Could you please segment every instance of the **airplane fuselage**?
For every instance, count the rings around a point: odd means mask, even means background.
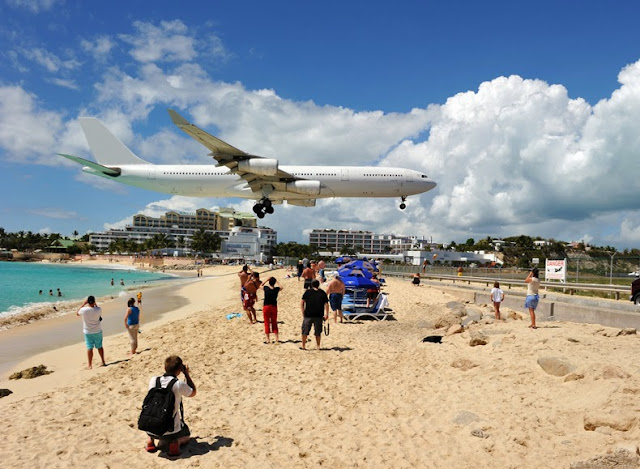
[[[145,189],[168,194],[198,197],[234,197],[255,199],[256,195],[238,175],[223,166],[219,167],[212,165],[167,165],[137,164],[119,166],[120,175],[112,176],[101,174],[88,167],[83,168],[83,171],[125,184]],[[279,168],[300,179],[320,182],[320,192],[311,197],[316,198],[345,197],[404,197],[425,192],[437,185],[424,174],[410,169],[387,167],[339,166],[289,166],[281,165]],[[268,195],[274,202],[284,199],[309,199],[311,195],[276,189]]]

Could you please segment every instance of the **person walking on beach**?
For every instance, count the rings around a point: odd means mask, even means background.
[[[328,319],[329,304],[329,300],[324,290],[320,289],[320,282],[317,280],[313,280],[310,288],[304,292],[301,302],[301,310],[303,318],[302,327],[302,344],[301,349],[306,351],[306,344],[308,336],[313,325],[316,341],[316,349],[320,350],[323,321]]]
[[[303,286],[305,290],[311,288],[311,284],[315,277],[316,276],[315,271],[311,266],[309,266],[304,269],[302,273],[302,277],[304,280],[304,284]]]
[[[345,286],[339,274],[335,272],[333,280],[332,279],[328,284],[326,292],[328,296],[331,309],[333,311],[334,323],[337,323],[337,317],[340,316],[340,322],[343,323],[342,302],[345,292]]]
[[[101,325],[102,317],[101,318],[102,311],[100,307],[96,304],[94,296],[89,296],[82,306],[75,315],[82,317],[83,323],[83,330],[87,351],[88,365],[88,369],[92,369],[93,347],[97,348],[102,362],[102,366],[106,366],[104,356],[104,352],[102,344],[103,336]]]
[[[527,285],[527,294],[525,302],[525,307],[529,310],[531,321],[530,328],[537,329],[536,322],[535,309],[537,308],[539,301],[539,295],[538,295],[540,283],[539,276],[539,271],[536,267],[530,270],[528,277],[524,280]]]
[[[128,307],[124,321],[125,327],[129,333],[130,339],[131,348],[130,355],[134,355],[136,352],[138,344],[139,318],[140,312],[139,308],[135,306],[135,302],[134,298],[129,298],[127,305]]]
[[[138,292],[137,295],[137,300],[138,306],[139,308],[142,304],[142,292]]]
[[[173,411],[174,419],[174,429],[161,435],[155,435],[147,432],[148,440],[145,448],[147,452],[156,452],[157,448],[154,440],[168,441],[168,452],[169,456],[178,456],[180,453],[180,447],[190,441],[190,431],[184,420],[182,409],[182,397],[195,397],[196,393],[196,387],[190,375],[190,370],[188,365],[183,364],[182,359],[178,356],[173,355],[166,358],[164,364],[165,374],[161,376],[155,376],[150,379],[149,386],[149,390],[156,387],[166,388],[176,379],[171,388],[175,398],[175,403]],[[185,377],[185,381],[180,380],[178,377],[182,372]]]
[[[245,284],[244,289],[243,308],[247,313],[247,314],[252,325],[257,322],[256,313],[254,307],[255,302],[257,299],[257,292],[262,284],[260,280],[258,272],[253,272]]]
[[[248,265],[245,264],[242,268],[242,270],[237,274],[240,280],[240,284],[241,302],[244,302],[244,287],[245,283],[249,280],[251,273],[252,273]]]
[[[317,264],[318,272],[321,281],[324,282],[326,281],[325,274],[325,269],[326,265],[325,261],[321,259]]]
[[[277,315],[278,311],[277,304],[277,299],[279,292],[284,288],[275,277],[270,277],[264,286],[264,301],[263,308],[264,326],[266,338],[265,344],[271,343],[270,337],[270,333],[275,334],[275,343],[279,343],[279,334],[277,322]]]
[[[495,317],[496,321],[501,319],[500,309],[500,305],[503,300],[504,302],[504,292],[500,288],[499,282],[495,281],[492,289],[490,293],[494,308]]]
[[[304,269],[304,266],[302,260],[300,260],[298,261],[297,270],[297,274],[298,280],[299,282]]]

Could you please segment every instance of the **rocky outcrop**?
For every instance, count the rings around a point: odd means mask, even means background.
[[[537,360],[538,365],[548,374],[555,376],[564,376],[576,370],[576,366],[567,361],[565,358],[555,357],[542,357]]]
[[[9,379],[31,379],[36,377],[53,373],[53,371],[47,370],[45,365],[39,365],[39,366],[28,368],[24,370],[14,373],[10,375]]]

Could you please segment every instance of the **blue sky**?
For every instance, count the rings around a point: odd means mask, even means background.
[[[280,241],[307,241],[306,230],[327,227],[361,229],[390,233],[431,236],[438,241],[525,234],[640,248],[638,123],[640,119],[640,36],[636,23],[640,5],[629,1],[607,5],[601,2],[321,2],[205,2],[188,9],[178,2],[86,2],[55,0],[4,0],[0,2],[0,172],[0,226],[10,231],[88,232],[125,224],[138,211],[156,215],[170,209],[227,206],[249,211],[252,203],[236,199],[193,199],[169,196],[113,184],[82,174],[78,167],[55,156],[57,150],[92,158],[75,119],[80,116],[97,116],[140,156],[156,163],[207,163],[207,151],[172,126],[165,109],[172,106],[200,126],[244,150],[281,160],[282,164],[376,164],[408,167],[425,172],[440,184],[436,190],[408,200],[408,209],[401,213],[396,200],[363,201],[342,199],[320,201],[315,208],[281,207],[263,223],[278,230]]]

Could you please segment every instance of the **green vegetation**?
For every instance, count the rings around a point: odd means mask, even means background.
[[[43,234],[21,231],[15,233],[7,232],[0,226],[0,247],[6,250],[10,250],[14,249],[23,252],[32,252],[37,250],[46,251],[51,251],[57,249],[73,255],[82,252],[89,252],[90,246],[88,243],[88,235],[78,240],[73,240],[56,233]],[[65,241],[69,246],[64,249],[61,241]]]
[[[275,248],[275,256],[288,257],[302,259],[306,257],[311,257],[317,250],[316,248],[310,245],[304,244],[299,244],[295,242],[290,242],[286,243],[278,243]]]

